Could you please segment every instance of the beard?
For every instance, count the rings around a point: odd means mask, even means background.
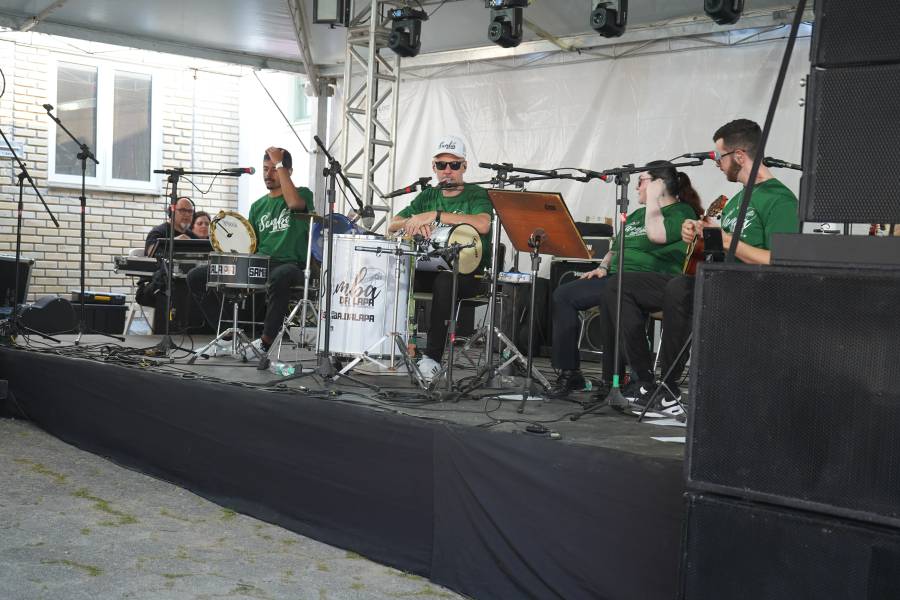
[[[738,165],[736,161],[731,161],[731,162],[728,168],[725,172],[726,178],[729,182],[739,182],[738,175],[741,169],[740,165]]]

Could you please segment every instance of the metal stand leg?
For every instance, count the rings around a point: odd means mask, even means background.
[[[238,315],[240,303],[246,298],[242,295],[238,295],[233,300],[233,320],[232,327],[225,330],[220,333],[210,342],[193,353],[188,360],[188,364],[193,364],[198,356],[203,356],[208,359],[206,352],[211,348],[216,347],[218,342],[226,339],[230,334],[231,338],[231,353],[233,357],[239,357],[245,362],[248,360],[244,354],[245,349],[250,348],[256,359],[262,359],[265,355],[253,345],[251,341],[238,326],[239,319]]]

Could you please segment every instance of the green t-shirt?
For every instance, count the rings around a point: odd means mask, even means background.
[[[250,209],[249,219],[257,237],[257,253],[269,256],[272,260],[280,262],[304,264],[306,260],[309,230],[309,218],[296,218],[292,216],[283,196],[271,197],[267,194],[254,202]],[[307,188],[298,186],[297,191],[306,203],[306,208],[303,212],[314,212],[313,205],[314,201],[312,192]]]
[[[398,212],[396,216],[404,218],[408,218],[416,214],[437,210],[447,213],[462,214],[492,214],[493,207],[486,189],[474,184],[464,184],[463,190],[459,195],[452,197],[444,197],[440,188],[429,188],[419,193],[407,207]],[[483,252],[479,269],[483,269],[489,266],[491,262],[491,230],[486,234],[480,234]]]
[[[772,233],[795,233],[799,232],[798,200],[791,190],[778,180],[773,178],[756,185],[746,215],[740,241],[761,249],[770,249]],[[722,230],[730,234],[734,230],[743,196],[744,190],[740,190],[732,199],[728,201],[723,209],[720,222]]]
[[[697,219],[696,212],[685,202],[676,202],[661,209],[666,235],[666,241],[663,245],[652,242],[647,236],[645,220],[646,208],[642,207],[631,213],[626,220],[624,232],[624,244],[625,248],[623,270],[627,272],[634,271],[678,274],[682,272],[687,246],[681,239],[681,226],[686,219]],[[618,265],[617,246],[618,238],[613,246],[609,273],[617,273]]]

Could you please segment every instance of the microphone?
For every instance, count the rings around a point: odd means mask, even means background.
[[[363,206],[359,213],[360,220],[362,224],[365,229],[370,230],[374,224],[375,218],[375,212],[373,206],[368,204]]]
[[[235,168],[225,168],[220,170],[221,173],[225,173],[239,175],[248,174],[252,175],[256,173],[255,167],[239,167]]]
[[[763,159],[763,163],[766,167],[775,168],[782,168],[791,169],[795,170],[802,171],[802,166],[771,157],[766,157]]]
[[[406,187],[391,192],[383,197],[383,199],[388,199],[407,194],[412,192],[419,188],[425,189],[427,187],[432,187],[427,183],[431,180],[431,176],[420,178],[415,182]]]
[[[605,174],[601,172],[598,172],[586,169],[580,169],[580,168],[576,170],[586,175],[588,180],[596,178],[608,183],[614,179],[609,175]]]
[[[54,110],[54,109],[53,105],[49,104],[42,104],[43,108],[48,112]]]
[[[536,228],[532,233],[529,239],[529,247],[535,248],[546,242],[548,236],[543,228]]]
[[[717,151],[705,151],[707,152],[688,153],[681,155],[681,158],[693,158],[705,160],[707,159],[717,161],[721,159],[721,154]]]

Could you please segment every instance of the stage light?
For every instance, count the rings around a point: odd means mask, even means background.
[[[313,13],[313,23],[318,24],[340,25],[346,27],[350,21],[350,10],[351,0],[314,0]]]
[[[740,18],[743,10],[744,0],[704,0],[704,10],[707,16],[713,19],[717,24],[724,25],[736,23]]]
[[[490,23],[488,31],[488,39],[504,48],[516,47],[522,41],[523,31],[523,8],[528,5],[528,0],[485,0],[485,7],[491,9]]]
[[[414,9],[410,7],[389,10],[388,15],[393,21],[388,42],[388,47],[397,54],[404,57],[413,57],[419,53],[421,46],[421,22],[428,19],[428,15],[423,11]]]
[[[627,20],[628,0],[619,0],[619,5],[618,9],[609,7],[614,2],[602,2],[597,5],[591,13],[590,19],[592,29],[602,36],[607,37],[619,37],[625,32]]]

